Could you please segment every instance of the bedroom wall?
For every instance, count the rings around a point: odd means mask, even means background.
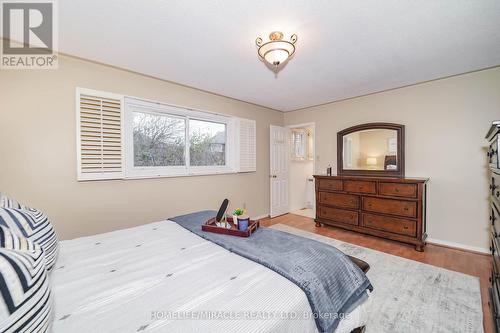
[[[329,162],[336,166],[336,133],[345,128],[362,123],[375,122],[391,122],[404,124],[406,128],[406,176],[430,177],[428,188],[428,236],[435,241],[451,245],[464,245],[472,249],[483,250],[488,249],[488,186],[485,135],[492,121],[500,119],[500,67],[491,69],[429,82],[421,84],[291,112],[285,113],[285,125],[312,122],[316,122],[316,173],[325,173]]]
[[[234,206],[246,205],[251,216],[267,215],[269,203],[269,124],[282,125],[284,115],[280,112],[107,66],[60,55],[58,70],[0,71],[0,190],[29,205],[45,211],[52,219],[60,238],[66,239],[140,225],[191,211],[216,208],[225,197],[229,198]],[[118,93],[257,120],[257,172],[253,173],[153,179],[77,182],[75,91],[76,86]]]

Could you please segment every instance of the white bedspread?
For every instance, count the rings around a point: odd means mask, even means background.
[[[51,276],[55,304],[54,333],[97,332],[316,332],[316,327],[307,298],[301,289],[291,282],[267,268],[232,253],[191,233],[173,222],[163,221],[138,227],[61,242],[59,256],[56,267]],[[367,303],[360,306],[341,322],[336,332],[344,333],[365,324]]]

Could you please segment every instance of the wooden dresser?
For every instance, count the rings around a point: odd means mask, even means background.
[[[489,180],[490,214],[489,218],[491,226],[491,243],[490,250],[493,258],[490,281],[491,282],[490,293],[490,301],[489,303],[494,321],[494,325],[496,332],[500,332],[500,162],[498,149],[500,145],[500,121],[495,121],[492,125],[486,137],[489,142],[489,146],[487,151],[487,155],[489,164]]]
[[[416,250],[423,251],[426,237],[425,226],[426,208],[425,204],[427,179],[348,176],[323,176],[315,175],[316,195],[316,227],[325,224],[415,245]]]

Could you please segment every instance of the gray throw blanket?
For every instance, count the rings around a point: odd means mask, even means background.
[[[216,215],[216,211],[202,211],[194,213],[175,217],[170,219],[199,236],[221,246],[230,251],[260,264],[274,271],[294,283],[304,291],[307,297],[314,315],[318,331],[331,333],[336,329],[343,314],[351,310],[366,297],[365,291],[373,289],[370,282],[363,272],[344,254],[334,247],[317,241],[268,228],[261,227],[248,238],[231,236],[201,231],[201,225]]]

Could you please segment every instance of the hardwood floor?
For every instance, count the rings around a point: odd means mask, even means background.
[[[425,252],[419,252],[415,251],[413,246],[399,243],[367,235],[364,235],[341,229],[327,226],[316,227],[313,219],[306,217],[293,214],[287,214],[272,219],[268,218],[261,220],[261,225],[268,226],[279,223],[284,224],[307,231],[372,249],[451,270],[479,277],[483,309],[483,326],[486,333],[494,333],[491,312],[488,303],[489,299],[488,292],[491,261],[491,257],[484,254],[470,252],[462,250],[429,244],[425,248]]]

